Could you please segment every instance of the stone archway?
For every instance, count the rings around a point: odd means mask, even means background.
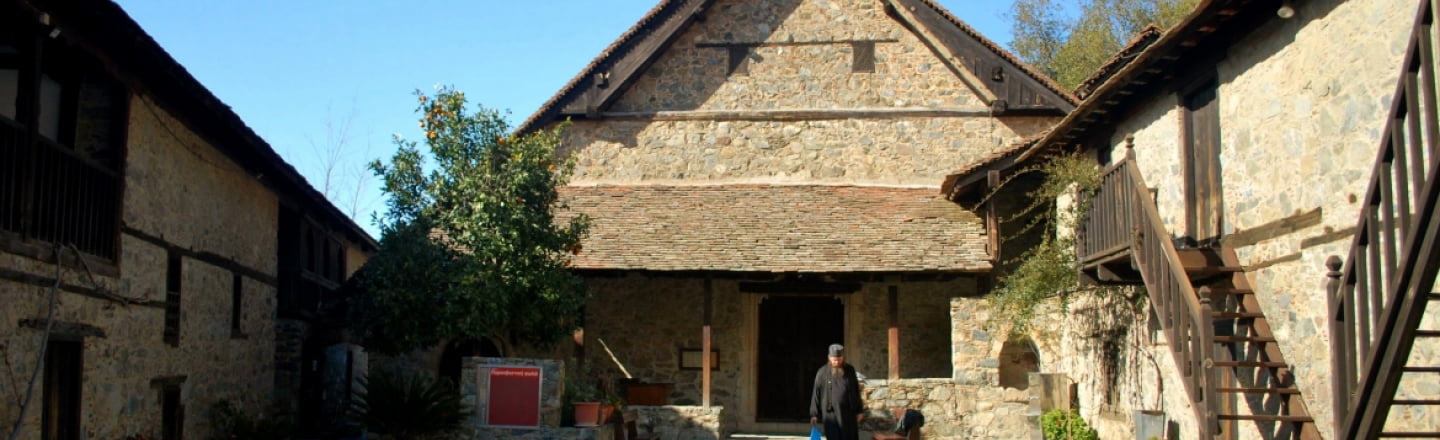
[[[1029,389],[1029,373],[1039,373],[1039,355],[1033,343],[1027,338],[1007,340],[1003,345],[999,357],[999,386],[1014,388],[1021,390]]]

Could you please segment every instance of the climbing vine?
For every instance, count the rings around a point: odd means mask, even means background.
[[[1024,177],[1038,175],[1042,177],[1040,183],[1025,193],[1028,204],[999,220],[1003,224],[1020,224],[1019,230],[1007,231],[1001,240],[1002,246],[1007,242],[1038,235],[1040,240],[1014,257],[1000,261],[1004,270],[997,286],[987,298],[993,312],[988,327],[1008,327],[1011,336],[1029,335],[1038,312],[1045,304],[1056,303],[1062,312],[1066,312],[1072,299],[1085,294],[1104,295],[1121,294],[1129,289],[1080,285],[1076,264],[1074,227],[1089,205],[1085,202],[1099,189],[1101,176],[1093,161],[1076,153],[1055,157],[1039,165],[1027,167],[1012,175],[990,191],[979,203],[986,203],[1008,186],[1022,182]],[[1127,296],[1135,296],[1131,290]]]

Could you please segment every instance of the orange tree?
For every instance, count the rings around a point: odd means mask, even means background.
[[[470,112],[463,92],[441,87],[433,97],[417,91],[423,142],[396,139],[398,150],[388,163],[372,162],[370,167],[382,180],[388,210],[374,217],[382,232],[379,250],[356,277],[363,293],[349,300],[350,324],[367,346],[380,352],[395,353],[434,345],[455,338],[491,338],[508,354],[517,342],[546,347],[575,330],[587,295],[582,280],[568,270],[569,258],[580,251],[580,241],[588,227],[588,219],[580,215],[557,221],[555,211],[562,206],[556,189],[566,183],[574,163],[557,155],[560,128],[516,135],[499,112],[480,106]]]

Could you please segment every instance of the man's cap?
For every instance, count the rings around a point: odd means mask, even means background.
[[[828,347],[828,356],[833,357],[844,357],[844,347],[839,344],[833,344]]]

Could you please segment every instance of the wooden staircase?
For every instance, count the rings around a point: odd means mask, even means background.
[[[1336,438],[1440,438],[1440,426],[1386,426],[1395,407],[1424,411],[1433,420],[1440,411],[1440,400],[1433,396],[1416,396],[1417,389],[1400,389],[1402,380],[1440,373],[1440,365],[1412,364],[1411,354],[1419,344],[1427,348],[1421,352],[1440,353],[1440,331],[1420,328],[1429,306],[1440,302],[1440,295],[1433,291],[1440,266],[1440,183],[1437,173],[1440,169],[1440,108],[1437,104],[1435,0],[1421,1],[1388,119],[1349,254],[1344,259],[1332,257],[1326,262],[1331,280],[1329,294]]]
[[[1216,414],[1222,438],[1236,438],[1237,421],[1254,422],[1262,438],[1273,439],[1285,438],[1320,439],[1319,432],[1295,382],[1291,369],[1280,348],[1245,273],[1232,248],[1176,250],[1181,263],[1203,303],[1208,299],[1214,330],[1215,355],[1213,365],[1222,371],[1216,371],[1214,388],[1218,409]]]
[[[1269,325],[1232,249],[1177,249],[1159,215],[1130,150],[1124,160],[1103,170],[1101,187],[1088,199],[1092,206],[1078,224],[1077,249],[1083,279],[1100,284],[1143,284],[1174,356],[1199,423],[1199,439],[1237,438],[1241,423],[1253,424],[1263,438],[1319,440],[1319,432]]]

